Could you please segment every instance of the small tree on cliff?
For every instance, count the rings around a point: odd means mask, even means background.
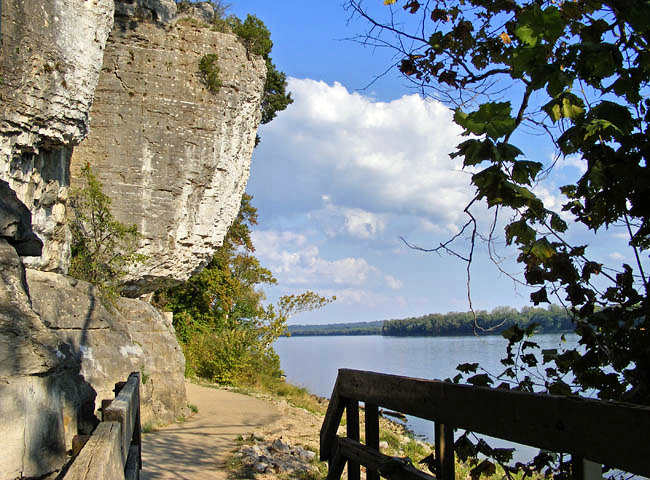
[[[70,275],[98,286],[101,292],[109,297],[117,295],[119,282],[126,274],[130,265],[144,261],[146,257],[136,253],[141,236],[135,224],[130,226],[117,221],[110,211],[111,199],[103,193],[101,183],[92,172],[89,163],[81,171],[81,180],[83,186],[71,190],[69,202],[72,212],[70,227],[72,237]]]

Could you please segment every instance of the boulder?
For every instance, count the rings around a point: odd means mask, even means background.
[[[4,239],[0,239],[0,419],[0,435],[3,440],[3,450],[0,456],[0,480],[41,476],[60,469],[66,460],[66,451],[71,448],[72,437],[77,434],[90,433],[96,424],[96,419],[93,415],[95,393],[79,373],[78,353],[46,327],[31,307],[26,288],[24,270],[17,253]]]
[[[141,371],[141,415],[143,423],[168,423],[185,413],[186,403],[184,377],[185,362],[170,321],[148,303],[133,299],[103,299],[93,285],[73,278],[53,273],[27,269],[27,281],[32,297],[33,307],[45,324],[61,340],[78,352],[81,365],[80,372],[84,379],[97,391],[96,408],[100,407],[102,399],[113,398],[112,390],[116,382],[127,377],[133,371]]]
[[[115,0],[115,15],[125,17],[136,18],[140,20],[147,20],[162,23],[170,23],[175,17],[177,9],[175,0]]]

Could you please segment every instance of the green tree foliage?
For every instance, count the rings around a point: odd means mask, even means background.
[[[249,14],[244,21],[237,20],[233,23],[232,28],[233,32],[238,36],[244,45],[248,53],[260,56],[267,59],[269,56],[273,46],[270,36],[270,32],[264,23],[258,17]]]
[[[216,93],[221,89],[222,83],[220,76],[220,70],[218,64],[218,54],[206,54],[201,59],[199,63],[199,69],[204,76],[204,80],[209,91],[213,93]]]
[[[264,124],[268,123],[276,117],[277,113],[286,109],[293,101],[290,92],[287,92],[287,83],[285,73],[279,71],[269,57],[266,59],[267,75],[265,83],[264,94],[262,98],[261,107],[262,116],[261,123]]]
[[[398,68],[425,90],[431,89],[457,106],[454,120],[470,138],[460,144],[451,156],[462,156],[465,166],[479,168],[472,178],[477,194],[466,210],[471,216],[466,227],[476,239],[476,223],[469,208],[480,200],[496,211],[506,208],[514,215],[505,228],[506,242],[517,247],[527,283],[538,288],[531,296],[533,303],[547,302],[553,294],[571,311],[584,353],[579,360],[560,369],[574,374],[576,391],[596,390],[600,397],[650,404],[650,329],[648,325],[648,280],[642,267],[650,244],[649,210],[645,199],[650,197],[650,174],[647,163],[649,149],[647,84],[650,65],[650,26],[643,20],[650,12],[649,2],[557,1],[439,1],[423,3],[413,0],[399,2],[390,0],[384,3],[402,6],[405,15],[421,15],[416,32],[396,31],[394,22],[373,22],[373,36],[378,42],[386,34],[409,39],[410,48],[394,43],[403,55]],[[565,155],[578,155],[588,168],[583,176],[560,190],[567,198],[562,210],[573,214],[575,221],[598,233],[613,225],[622,225],[629,234],[629,247],[637,260],[635,265],[607,266],[588,259],[587,245],[572,245],[565,239],[570,226],[558,212],[551,211],[532,190],[545,166],[527,156],[510,140],[525,127],[547,132],[558,151],[558,162]],[[494,96],[507,87],[517,103],[493,100]],[[367,15],[358,1],[349,1],[348,5],[361,15]]]
[[[550,305],[547,309],[542,308],[524,307],[521,311],[508,307],[498,307],[489,312],[485,311],[471,312],[451,312],[444,314],[431,314],[418,317],[385,321],[381,331],[382,335],[393,336],[445,336],[472,335],[476,334],[475,320],[489,333],[498,335],[516,325],[525,328],[535,324],[535,333],[564,333],[573,331],[574,327],[571,316],[567,314],[565,309],[556,305]]]
[[[648,86],[650,66],[650,3],[646,1],[442,0],[429,2],[385,0],[390,18],[383,22],[370,17],[359,0],[350,0],[348,6],[371,23],[372,29],[360,40],[377,45],[392,45],[400,54],[399,70],[424,91],[456,107],[454,119],[468,137],[451,156],[460,156],[475,172],[471,177],[477,193],[465,210],[470,218],[463,231],[472,235],[470,262],[478,227],[470,208],[481,200],[496,212],[503,210],[510,216],[504,230],[506,242],[518,248],[526,283],[535,288],[530,300],[537,305],[553,296],[571,312],[580,344],[579,351],[547,352],[540,361],[530,353],[538,347],[528,339],[534,328],[513,327],[504,334],[510,340],[502,378],[518,389],[570,393],[594,393],[600,397],[650,405],[650,339],[648,279],[644,270],[650,245],[650,173],[647,156],[650,151]],[[546,134],[559,162],[568,154],[582,159],[587,171],[578,179],[560,189],[565,198],[562,210],[573,215],[574,222],[550,209],[532,188],[544,180],[544,165],[524,150],[523,132]],[[605,265],[590,258],[588,245],[571,243],[568,236],[577,222],[597,234],[616,226],[626,232],[633,264]],[[489,385],[494,379],[485,375],[479,379]]]
[[[185,353],[187,373],[222,383],[236,383],[254,380],[256,376],[278,377],[281,372],[278,358],[271,346],[274,340],[285,332],[287,319],[292,315],[305,311],[320,308],[333,300],[324,298],[312,292],[282,297],[276,306],[263,304],[265,297],[260,287],[277,283],[271,271],[263,267],[254,255],[250,226],[257,224],[257,210],[252,206],[250,195],[244,195],[238,215],[229,230],[223,243],[206,267],[182,285],[157,292],[155,300],[156,304],[174,312],[174,325],[178,339]]]
[[[110,210],[111,200],[103,191],[101,183],[93,173],[88,164],[81,170],[83,186],[71,190],[69,202],[72,212],[70,227],[72,237],[70,275],[89,282],[99,287],[101,292],[110,297],[117,296],[120,280],[127,274],[129,265],[144,261],[146,257],[136,253],[141,236],[136,225],[126,225],[115,219]]]
[[[290,92],[287,92],[287,86],[286,75],[277,69],[270,56],[273,45],[270,36],[270,32],[263,22],[253,15],[248,15],[244,23],[237,19],[231,19],[231,27],[233,32],[238,35],[248,52],[262,57],[266,60],[267,74],[261,106],[262,118],[261,123],[266,124],[273,120],[279,111],[285,110],[293,101]],[[259,137],[256,142],[259,143]]]

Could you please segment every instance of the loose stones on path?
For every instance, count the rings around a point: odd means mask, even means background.
[[[317,454],[300,446],[293,446],[286,442],[280,437],[268,442],[261,437],[253,434],[245,440],[253,444],[243,445],[235,454],[235,458],[240,458],[244,467],[258,474],[275,474],[284,473],[289,475],[300,472],[311,473],[317,473],[318,467],[314,464]]]

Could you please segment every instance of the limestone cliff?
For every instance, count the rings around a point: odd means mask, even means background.
[[[115,26],[108,39],[103,66],[91,112],[91,133],[74,152],[72,159],[72,174],[88,161],[104,186],[104,190],[112,199],[112,211],[120,221],[137,225],[144,238],[140,252],[150,259],[133,269],[128,278],[126,294],[135,296],[152,291],[161,285],[184,280],[207,263],[236,216],[247,179],[257,126],[260,120],[260,104],[266,71],[264,62],[260,57],[248,56],[245,49],[234,35],[220,33],[181,19],[170,25],[135,21],[117,15]],[[217,53],[222,87],[216,94],[208,91],[199,68],[201,57]]]
[[[236,38],[175,20],[176,5],[173,0],[114,0],[2,0],[0,32],[0,417],[0,434],[7,445],[0,457],[0,480],[43,476],[62,467],[73,435],[93,430],[95,403],[111,396],[112,385],[136,369],[142,372],[142,421],[167,422],[185,410],[184,360],[169,320],[142,300],[118,299],[112,307],[102,304],[91,285],[64,276],[69,264],[69,235],[66,223],[71,157],[77,166],[90,161],[112,199],[116,215],[124,222],[137,223],[145,237],[141,251],[149,256],[149,263],[131,271],[129,289],[136,296],[165,281],[182,280],[207,261],[216,249],[237,212],[247,176],[257,126],[265,73],[264,61],[249,57]],[[224,86],[216,95],[205,90],[198,68],[199,59],[207,53],[218,53]],[[88,133],[92,105],[91,138],[78,147]]]
[[[106,39],[113,24],[114,0],[22,0],[18,1],[3,1],[2,10],[0,56],[0,179],[5,180],[32,213],[34,230],[44,243],[43,255],[26,260],[32,265],[43,270],[64,272],[69,261],[69,235],[64,221],[69,181],[69,161],[73,146],[79,143],[87,134],[90,109],[102,62]]]

